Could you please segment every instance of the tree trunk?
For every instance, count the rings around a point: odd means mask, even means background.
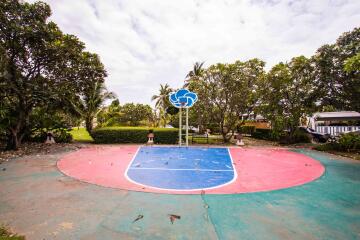
[[[21,112],[18,117],[18,121],[17,121],[16,125],[8,128],[8,136],[6,150],[18,150],[18,149],[21,144],[22,140],[25,135],[26,129],[26,123],[28,114]]]
[[[228,130],[224,125],[225,124],[220,123],[220,127],[222,135],[223,141],[225,143],[227,143],[229,140],[226,136],[228,132]],[[225,129],[225,127],[226,128],[226,132]]]
[[[93,119],[91,118],[87,118],[86,120],[85,118],[85,123],[86,129],[90,134],[93,128]]]
[[[21,143],[21,138],[19,138],[19,134],[17,129],[11,129],[10,134],[8,136],[6,150],[18,150],[19,147]]]

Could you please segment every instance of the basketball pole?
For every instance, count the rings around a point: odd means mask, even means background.
[[[186,147],[188,147],[188,106],[186,109]]]
[[[181,147],[182,143],[182,107],[180,107],[179,114],[179,147]]]

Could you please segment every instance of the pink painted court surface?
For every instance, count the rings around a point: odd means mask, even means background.
[[[205,171],[205,175],[218,171],[223,171],[226,173],[234,173],[229,181],[223,183],[209,188],[181,189],[163,188],[141,182],[142,176],[141,173],[136,181],[129,176],[130,169],[136,170],[137,164],[134,168],[134,161],[142,151],[140,146],[127,146],[116,146],[92,147],[78,150],[65,156],[56,163],[61,172],[69,176],[82,181],[106,187],[146,192],[177,194],[198,194],[202,193],[211,194],[229,194],[268,191],[301,185],[312,181],[318,178],[324,173],[325,169],[321,163],[305,155],[278,148],[228,148],[228,153],[232,162],[232,166],[224,165],[230,168],[225,170],[209,169],[193,169],[149,168],[142,168],[144,175],[154,173],[153,177],[163,172],[171,172],[167,176],[167,183],[171,185],[172,177],[174,172],[182,174],[189,171],[195,174]],[[164,152],[169,151],[166,147],[156,147]],[[153,161],[151,155],[147,156],[148,162]],[[148,178],[150,176],[144,176],[144,181]],[[172,165],[166,161],[166,165]],[[180,175],[176,175],[177,181]],[[183,178],[188,177],[183,174]]]

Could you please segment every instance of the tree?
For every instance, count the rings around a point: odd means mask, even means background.
[[[265,73],[264,69],[265,63],[257,59],[252,59],[245,62],[237,61],[232,64],[219,64],[213,65],[204,71],[203,75],[196,84],[190,84],[189,88],[193,91],[197,92],[199,99],[194,107],[194,111],[198,111],[199,116],[205,113],[207,120],[218,124],[222,134],[224,142],[228,142],[231,138],[237,125],[242,123],[242,115],[251,113],[258,101],[256,90]]]
[[[316,89],[312,83],[313,77],[313,68],[310,60],[303,56],[293,58],[289,63],[280,63],[274,66],[266,76],[266,81],[264,81],[260,91],[261,99],[261,112],[267,119],[271,121],[274,131],[280,133],[285,129],[290,131],[290,134],[293,134],[300,123],[300,118],[314,109],[314,97]]]
[[[194,81],[199,80],[199,79],[202,75],[204,72],[203,66],[204,62],[197,62],[193,65],[193,69],[186,75],[185,85],[184,83],[184,88],[188,87],[191,82]]]
[[[105,123],[111,119],[116,119],[118,120],[114,122],[120,122],[120,120],[119,120],[121,116],[120,110],[121,108],[120,103],[118,99],[114,99],[109,106],[105,107],[103,107],[97,116],[97,122],[99,126],[107,125]]]
[[[124,104],[121,108],[121,122],[126,123],[127,123],[132,126],[136,126],[140,125],[140,123],[145,121],[148,122],[151,120],[152,116],[152,108],[148,105],[141,104],[127,103],[128,104]]]
[[[320,106],[325,106],[329,105],[334,107],[339,110],[353,110],[360,111],[360,104],[358,100],[360,96],[360,81],[359,72],[346,70],[346,63],[350,64],[353,57],[355,59],[360,50],[360,28],[356,28],[352,31],[343,33],[337,40],[336,43],[331,45],[327,44],[319,48],[312,59],[315,66],[314,72],[315,74],[313,83],[317,86],[316,94],[319,98]]]
[[[170,103],[168,98],[169,94],[173,91],[168,84],[162,85],[161,83],[159,93],[158,95],[153,95],[151,99],[152,101],[156,100],[155,107],[159,110],[160,114],[160,121],[163,120],[163,125],[165,128],[166,124],[166,113],[165,111],[168,106],[170,106]]]
[[[359,74],[360,72],[360,51],[359,53],[352,57],[347,58],[344,64],[344,69],[346,73],[351,74],[353,72]]]
[[[148,105],[141,104],[127,103],[122,106],[120,105],[118,100],[116,99],[107,107],[102,108],[101,112],[98,118],[98,122],[100,121],[101,126],[121,126],[128,125],[132,126],[147,125],[152,124],[154,120],[153,117],[153,109]]]
[[[0,85],[0,95],[2,111],[6,113],[2,115],[0,122],[6,131],[8,142],[7,149],[17,149],[24,137],[31,129],[29,118],[34,108],[50,104],[60,106],[64,109],[70,109],[66,99],[78,94],[85,85],[83,78],[79,77],[79,69],[83,64],[82,52],[85,46],[76,36],[63,34],[53,22],[47,20],[51,13],[50,7],[46,3],[40,2],[31,3],[15,0],[5,0],[0,2],[0,58],[1,62]]]
[[[84,119],[86,128],[89,133],[93,130],[93,120],[98,114],[101,110],[103,105],[106,100],[114,98],[114,93],[107,91],[104,82],[107,75],[103,65],[100,60],[97,54],[93,54],[88,52],[82,52],[80,55],[80,60],[77,67],[77,78],[83,83],[80,87],[80,91],[76,94],[72,94],[73,98],[69,97],[67,98],[70,102],[75,112]]]
[[[74,108],[85,121],[86,130],[91,133],[93,126],[93,121],[94,119],[102,109],[102,107],[105,101],[114,97],[114,95],[112,92],[108,92],[105,85],[101,80],[97,82],[92,82],[93,84],[84,89],[83,96],[82,98],[75,102]]]

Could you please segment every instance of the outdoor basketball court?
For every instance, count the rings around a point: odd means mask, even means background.
[[[360,162],[305,149],[257,148],[186,147],[162,146],[150,147],[131,145],[91,145],[74,151],[22,157],[2,164],[6,171],[0,171],[0,218],[17,232],[25,235],[28,240],[49,239],[203,239],[250,239],[268,240],[279,239],[332,239],[351,240],[359,239],[360,219]],[[177,216],[172,223],[171,219],[172,215]]]
[[[320,177],[324,171],[323,164],[307,156],[284,149],[242,148],[201,147],[149,146],[132,146],[112,147],[94,147],[80,150],[67,155],[58,162],[58,168],[66,175],[82,181],[108,187],[147,192],[179,194],[230,194],[273,190],[292,187],[312,181]]]

